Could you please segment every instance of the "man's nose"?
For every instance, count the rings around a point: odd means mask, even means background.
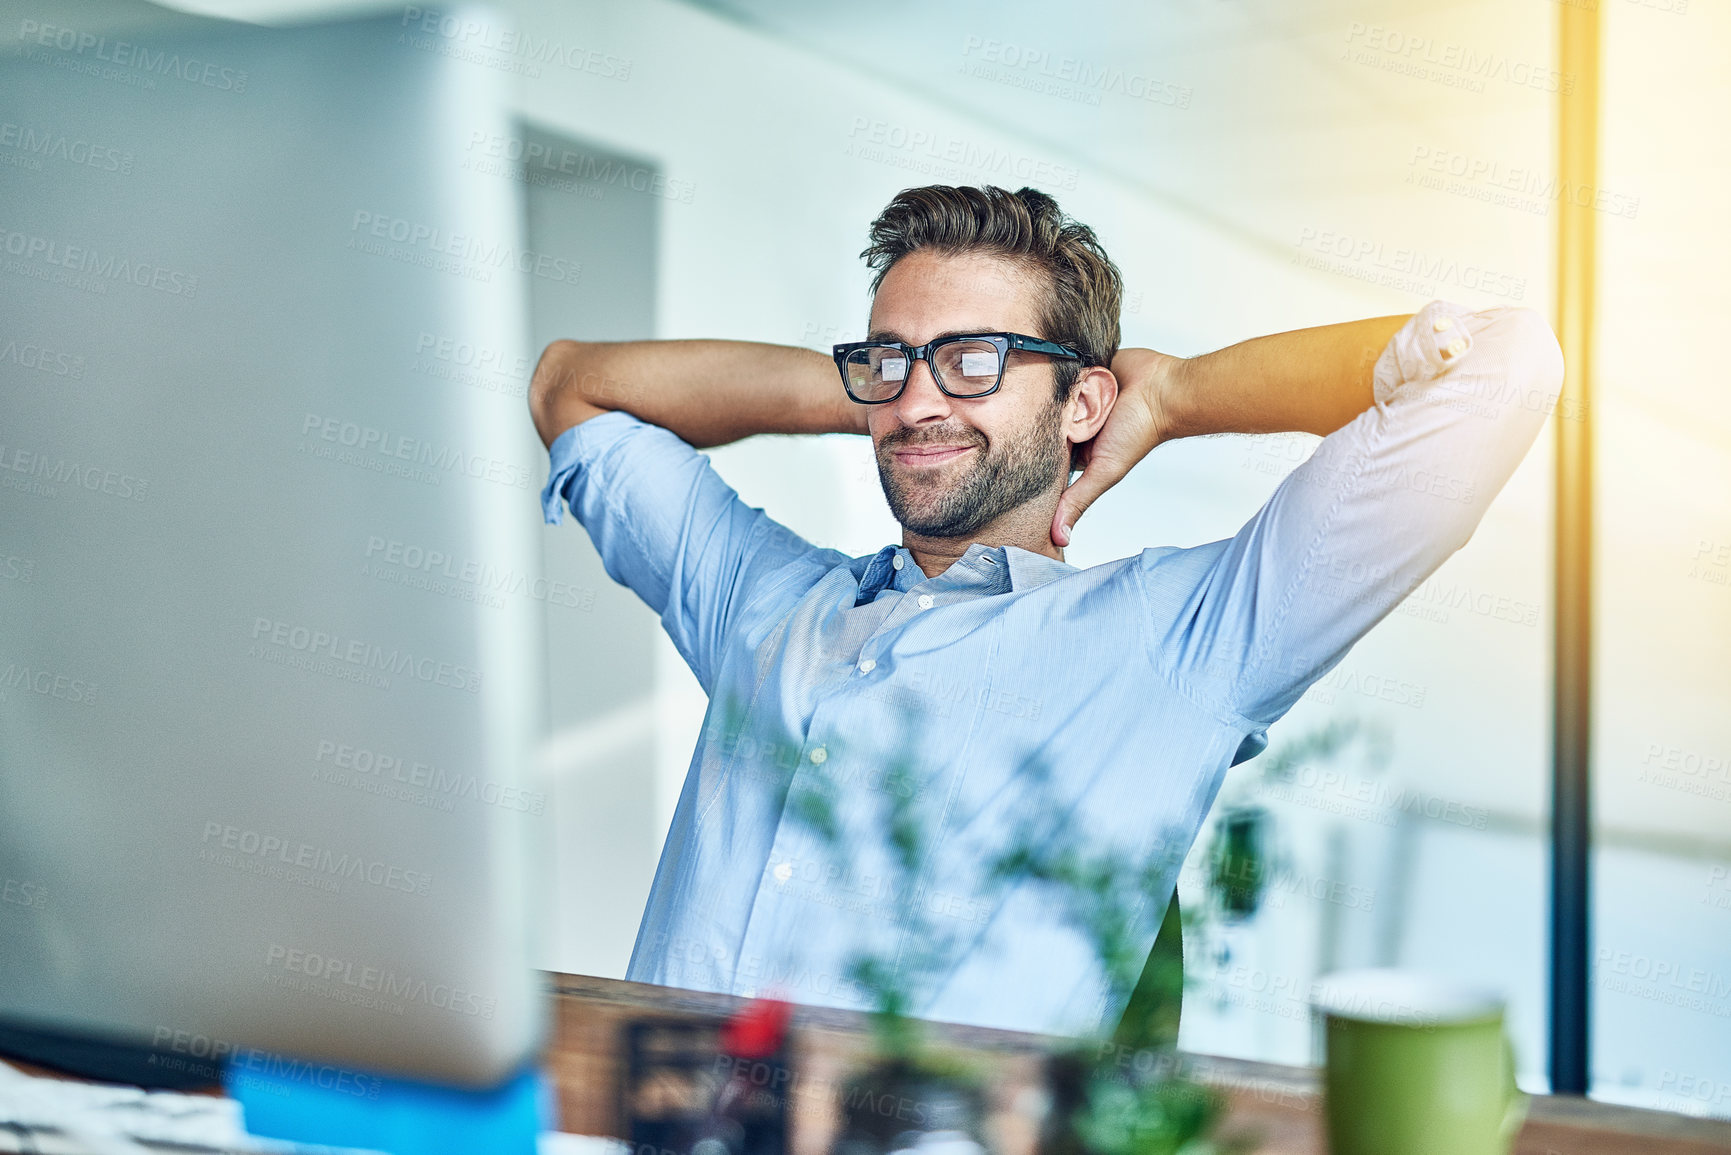
[[[922,358],[914,362],[903,391],[895,403],[896,414],[904,424],[912,425],[933,419],[947,417],[951,411],[951,400],[939,387],[929,362]]]

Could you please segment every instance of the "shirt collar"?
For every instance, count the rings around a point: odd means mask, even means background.
[[[974,542],[957,562],[985,576],[1002,573],[1007,592],[1025,592],[1067,575],[1080,572],[1078,568],[1062,561],[1014,546],[990,547]],[[901,547],[891,543],[866,559],[865,563],[855,606],[870,604],[881,591],[896,584],[897,571],[893,563],[898,554],[905,556],[904,569],[915,566],[911,556]],[[909,581],[924,580],[922,576]]]
[[[880,592],[888,586],[895,573],[893,563],[898,547],[892,544],[884,547],[868,559],[860,582],[859,591],[854,607],[870,604]]]
[[[1043,554],[1039,554],[1014,546],[1006,546],[1000,551],[1008,565],[1012,589],[1023,593],[1062,577],[1081,572],[1078,567]]]

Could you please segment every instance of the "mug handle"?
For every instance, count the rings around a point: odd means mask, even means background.
[[[1526,1117],[1529,1101],[1529,1097],[1519,1090],[1515,1076],[1515,1060],[1511,1042],[1505,1028],[1502,1039],[1503,1062],[1505,1078],[1505,1105],[1500,1135],[1504,1153],[1511,1150],[1515,1139]]]

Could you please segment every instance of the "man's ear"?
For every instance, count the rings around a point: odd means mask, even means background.
[[[1077,381],[1065,406],[1064,427],[1066,436],[1073,446],[1078,446],[1092,439],[1105,424],[1115,404],[1118,394],[1118,382],[1109,369],[1103,366],[1091,366],[1083,371]]]

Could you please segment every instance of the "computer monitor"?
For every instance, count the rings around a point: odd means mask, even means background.
[[[525,1061],[543,1030],[542,984],[532,966],[534,851],[545,808],[530,767],[545,705],[538,501],[545,466],[520,397],[431,373],[430,340],[497,355],[527,347],[525,280],[576,274],[575,257],[525,248],[520,185],[474,163],[474,142],[511,136],[510,68],[493,12],[458,8],[288,29],[180,20],[168,32],[81,25],[78,5],[43,6],[48,15],[8,26],[0,76],[0,582],[0,1022],[33,1038],[96,1039],[203,1057],[245,1047],[469,1086],[496,1081]]]

